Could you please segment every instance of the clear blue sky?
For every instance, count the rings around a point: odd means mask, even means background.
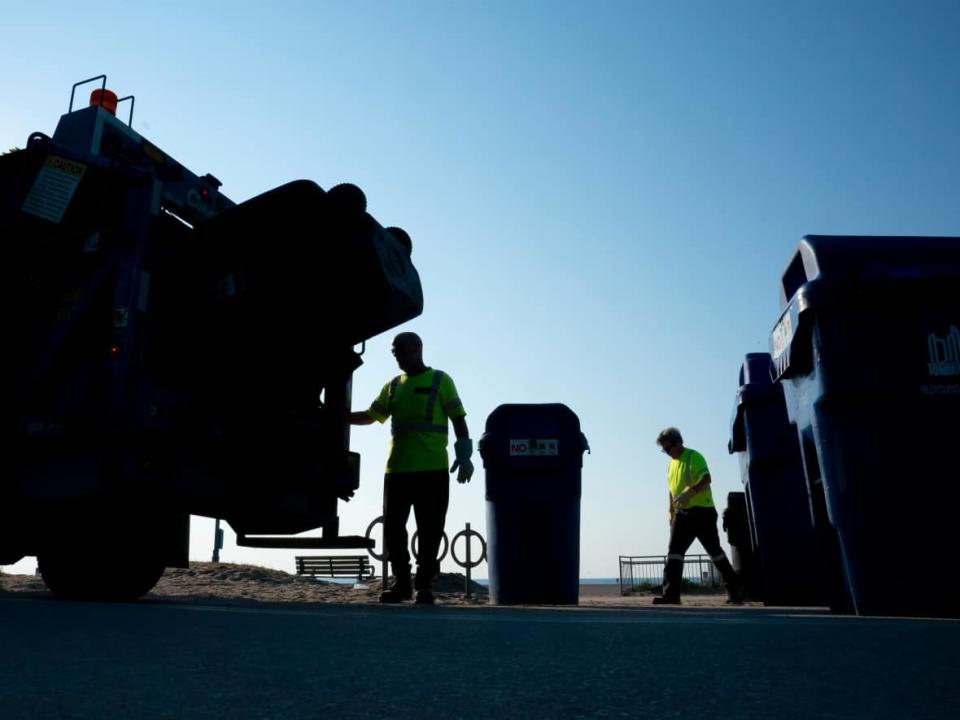
[[[764,351],[778,311],[778,277],[802,234],[960,234],[960,2],[947,2],[641,2],[243,2],[36,2],[6,5],[0,27],[0,65],[6,70],[0,144],[21,147],[32,130],[52,132],[75,81],[105,72],[114,91],[137,95],[134,128],[198,173],[213,172],[237,202],[294,178],[311,178],[324,187],[351,180],[365,189],[373,216],[409,230],[425,292],[425,313],[407,327],[424,337],[427,363],[450,372],[458,384],[475,438],[491,410],[506,402],[564,402],[577,412],[594,451],[584,461],[581,576],[616,576],[618,554],[663,554],[667,539],[665,461],[653,442],[661,427],[675,424],[710,463],[717,500],[740,488],[738,462],[725,451],[738,369],[745,352]],[[361,532],[378,512],[388,429],[355,429],[353,447],[363,455],[361,491],[342,511],[343,532]],[[395,372],[387,334],[367,343],[366,363],[355,375],[355,404],[364,407]],[[453,486],[448,530],[486,524],[482,468],[469,487]],[[238,550],[230,532],[223,558],[292,569],[294,552]],[[196,520],[192,557],[209,560],[213,521]]]

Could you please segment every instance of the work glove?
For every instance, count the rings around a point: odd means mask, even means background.
[[[469,482],[474,472],[474,468],[471,458],[473,451],[473,443],[471,438],[461,438],[456,441],[454,447],[456,458],[450,469],[451,473],[458,471],[457,480],[461,484]]]
[[[695,494],[692,488],[688,487],[678,494],[674,499],[673,503],[675,508],[680,509],[684,508],[688,500]]]

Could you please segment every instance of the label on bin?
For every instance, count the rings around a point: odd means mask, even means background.
[[[947,334],[942,338],[935,333],[929,334],[927,339],[928,359],[928,374],[932,377],[960,376],[960,330],[955,326],[951,326]]]
[[[927,336],[927,377],[935,383],[920,384],[920,394],[931,396],[960,396],[960,383],[950,381],[960,377],[960,329],[955,325],[951,325],[945,335],[941,337],[934,331]]]
[[[779,358],[783,353],[789,344],[793,336],[793,325],[790,312],[788,310],[783,316],[774,329],[772,336],[773,354],[772,352],[773,359]]]
[[[510,439],[510,456],[557,456],[559,443],[557,439]]]

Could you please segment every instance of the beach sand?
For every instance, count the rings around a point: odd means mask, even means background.
[[[282,571],[255,566],[224,563],[194,562],[189,569],[169,568],[152,591],[147,595],[146,599],[223,604],[292,603],[377,604],[381,586],[379,579],[370,580],[360,587],[293,575]],[[609,608],[634,608],[650,606],[653,601],[651,593],[640,593],[622,596],[618,585],[580,585],[579,602],[580,607]],[[486,587],[472,582],[470,597],[465,596],[465,578],[462,574],[442,573],[433,584],[438,604],[458,606],[489,606],[489,594]],[[0,596],[40,597],[50,595],[40,577],[27,575],[0,575]],[[726,595],[691,594],[683,597],[683,606],[699,608],[724,607]],[[761,603],[746,603],[760,607]]]

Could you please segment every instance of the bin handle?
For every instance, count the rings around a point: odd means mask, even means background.
[[[588,440],[585,435],[581,432],[580,434],[582,446],[581,451],[586,451],[587,454],[592,454]]]

